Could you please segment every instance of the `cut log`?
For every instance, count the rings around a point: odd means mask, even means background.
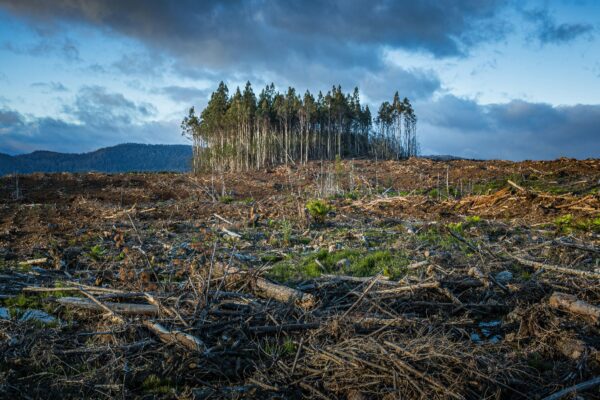
[[[143,321],[143,325],[157,335],[160,340],[165,343],[177,343],[193,351],[197,351],[206,352],[207,350],[206,346],[202,340],[192,335],[176,330],[169,330],[162,325],[158,323],[150,321]]]
[[[312,308],[316,304],[316,300],[314,296],[289,287],[274,283],[266,279],[259,277],[255,277],[249,272],[236,267],[219,263],[215,263],[214,268],[214,274],[219,277],[223,277],[228,281],[232,282],[249,281],[254,292],[259,296],[272,299],[284,303],[293,303],[304,309]]]
[[[577,315],[581,315],[590,318],[596,324],[600,318],[600,307],[592,305],[582,300],[578,300],[576,296],[560,292],[554,292],[548,300],[550,306],[554,308],[560,309]]]
[[[514,188],[521,192],[526,193],[527,193],[527,190],[514,182],[510,180],[507,180],[507,183]]]
[[[321,327],[321,323],[295,323],[291,324],[270,325],[264,326],[257,326],[249,327],[248,330],[256,334],[264,334],[285,332],[296,331],[301,331],[317,329]]]
[[[542,269],[554,272],[580,276],[588,278],[600,279],[600,273],[593,272],[558,266],[543,263],[526,259],[507,253],[507,256],[518,262],[523,265],[531,267],[535,269]]]
[[[361,283],[368,283],[375,278],[373,277],[359,277],[343,275],[322,274],[320,278],[327,280],[342,281],[346,282]],[[377,280],[377,284],[385,285],[390,286],[398,286],[398,282],[390,281],[388,277],[384,276],[377,276],[375,279]]]
[[[157,315],[159,310],[155,305],[141,304],[125,303],[103,302],[104,305],[114,312],[125,315]],[[75,297],[62,297],[57,299],[57,303],[64,305],[82,309],[98,311],[105,311],[104,308],[92,301],[83,298]]]
[[[29,266],[43,264],[47,262],[49,260],[46,258],[37,258],[39,259],[34,259],[18,262],[19,266]]]
[[[594,387],[600,385],[600,375],[589,380],[570,387],[564,389],[544,398],[543,400],[557,400],[562,398],[574,392],[577,392],[589,389]]]
[[[228,229],[224,227],[223,226],[221,230],[226,234],[233,238],[234,238],[238,239],[242,237],[241,235]]]
[[[430,282],[420,283],[412,285],[401,286],[399,287],[381,290],[375,291],[371,293],[378,295],[394,295],[417,290],[423,289],[440,288],[440,282],[436,281],[434,282]]]
[[[418,269],[422,267],[428,266],[431,263],[427,260],[423,260],[425,261],[421,261],[410,264],[407,267],[406,265],[406,269],[411,270]]]
[[[257,278],[253,283],[254,288],[258,295],[270,298],[285,303],[293,302],[302,308],[310,308],[314,306],[315,302],[315,297],[292,288],[274,283],[262,278]]]

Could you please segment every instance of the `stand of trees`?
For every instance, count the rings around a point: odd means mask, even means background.
[[[392,102],[382,102],[373,124],[372,116],[368,106],[361,105],[358,87],[351,93],[343,93],[340,85],[323,95],[320,91],[316,98],[308,90],[302,97],[291,87],[283,94],[276,91],[274,85],[270,84],[261,91],[257,99],[249,81],[242,92],[238,87],[231,97],[227,87],[222,81],[204,109],[198,117],[193,106],[181,124],[183,134],[193,140],[194,149],[193,162],[194,171],[208,170],[219,171],[238,171],[263,168],[281,164],[303,164],[310,160],[369,156],[381,159],[400,159],[417,155],[416,125],[417,119],[408,98],[401,101],[397,91]]]

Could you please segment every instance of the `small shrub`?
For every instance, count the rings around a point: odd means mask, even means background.
[[[234,201],[234,197],[230,195],[224,195],[219,198],[219,201],[224,204],[229,204],[233,202]]]
[[[447,225],[449,229],[459,234],[463,234],[464,228],[464,226],[462,222],[458,222],[456,223],[450,223]]]
[[[285,355],[294,355],[296,352],[296,346],[294,342],[290,337],[286,337],[282,345],[282,353]]]
[[[291,241],[292,230],[292,226],[291,222],[287,220],[283,220],[281,224],[283,239],[283,243],[285,246],[289,246]]]
[[[142,388],[144,392],[158,394],[167,394],[171,393],[171,385],[170,381],[161,378],[154,374],[150,374],[142,383]]]
[[[476,215],[474,216],[468,216],[465,218],[465,222],[469,225],[474,225],[479,223],[480,221],[481,223],[481,217],[480,217]]]
[[[586,232],[600,232],[600,217],[592,218],[584,218],[576,219],[570,214],[566,214],[555,219],[554,222],[557,228],[557,230],[563,234],[571,234],[574,230]]]
[[[105,255],[106,251],[99,245],[95,245],[90,248],[89,256],[93,259],[98,260],[102,259]]]
[[[313,220],[318,223],[323,223],[328,213],[332,211],[332,207],[328,203],[323,200],[315,199],[317,200],[311,200],[306,203],[306,208]]]

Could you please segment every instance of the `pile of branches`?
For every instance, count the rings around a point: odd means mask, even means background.
[[[331,274],[297,284],[295,289],[261,278],[261,271],[214,258],[199,265],[177,292],[134,292],[88,285],[75,281],[63,287],[26,286],[21,291],[29,295],[44,294],[74,315],[74,320],[59,333],[53,329],[36,330],[13,321],[2,321],[2,363],[0,392],[9,397],[80,396],[92,397],[153,395],[165,398],[347,398],[356,399],[379,398],[528,398],[540,390],[548,395],[560,388],[546,385],[561,374],[589,385],[597,381],[584,379],[597,368],[598,354],[588,341],[580,339],[581,331],[598,338],[599,308],[574,296],[555,291],[537,281],[527,287],[502,283],[491,274],[474,267],[447,271],[430,260],[413,263],[407,269],[420,271],[420,278],[408,277],[396,282],[381,276],[364,278]],[[565,355],[580,364],[579,371],[570,371],[558,362],[552,374],[541,376],[524,355],[534,350]],[[576,280],[579,287],[587,287],[599,278],[597,273],[581,274],[550,270]],[[566,327],[561,313],[576,317]],[[515,351],[514,341],[522,343],[523,352]],[[480,250],[482,257],[491,257],[487,249]],[[528,260],[517,257],[517,261],[526,265]]]

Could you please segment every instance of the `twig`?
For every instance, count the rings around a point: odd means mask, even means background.
[[[221,216],[215,213],[213,213],[214,216],[224,222],[228,224],[228,225],[232,225],[234,224]]]
[[[301,352],[304,340],[304,337],[301,337],[300,341],[294,360],[293,364],[291,369],[290,376],[293,376],[294,373],[299,359],[300,352]]]
[[[121,316],[117,315],[114,311],[105,305],[97,299],[91,294],[85,290],[81,288],[80,292],[90,299],[90,300],[103,309],[116,321],[120,323],[124,323],[124,319]]]

